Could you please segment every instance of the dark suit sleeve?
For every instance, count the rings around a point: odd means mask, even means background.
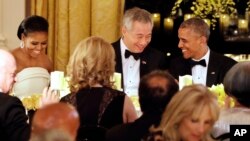
[[[222,56],[221,59],[220,75],[219,78],[220,76],[220,82],[218,82],[218,84],[223,82],[224,78],[226,74],[232,67],[233,66],[237,63],[236,61],[231,58],[224,56]]]
[[[167,70],[169,67],[169,61],[168,61],[166,56],[162,53],[160,54],[159,55],[160,60],[159,58],[160,62],[159,60],[159,69],[163,70]]]
[[[157,50],[150,47],[147,47],[144,51],[141,56],[142,56],[141,59],[146,61],[148,64],[147,68],[148,66],[148,71],[147,73],[153,70],[159,69],[164,70],[166,70],[168,68],[167,59],[166,55],[163,53]]]
[[[127,133],[128,131],[127,126],[126,124],[122,124],[120,125],[114,126],[113,128],[109,129],[106,133],[106,141],[129,141],[127,134],[129,133]]]
[[[178,68],[177,70],[178,65],[175,63],[177,63],[176,60],[171,60],[169,65],[169,69],[168,70],[171,75],[176,79],[178,79],[178,75],[177,72]]]
[[[174,78],[178,80],[179,78],[179,76],[187,75],[191,75],[191,69],[188,63],[187,64],[187,60],[181,57],[176,57],[178,58],[173,58],[170,62],[170,66],[168,70],[170,73],[170,74],[174,76]]]
[[[2,118],[1,120],[2,128],[4,135],[8,141],[28,141],[30,136],[30,127],[27,122],[28,118],[25,113],[25,110],[21,102],[18,98],[14,97],[9,97],[6,102],[5,100],[5,105],[1,105],[5,107],[1,107],[2,111],[1,110]]]

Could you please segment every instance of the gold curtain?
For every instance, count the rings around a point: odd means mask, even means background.
[[[31,15],[39,15],[44,17],[48,19],[49,25],[48,55],[50,56],[54,64],[54,69],[56,70],[65,71],[69,58],[78,42],[83,39],[90,36],[94,35],[102,37],[108,41],[112,42],[118,39],[120,35],[120,27],[121,19],[123,15],[124,5],[125,0],[31,0]]]

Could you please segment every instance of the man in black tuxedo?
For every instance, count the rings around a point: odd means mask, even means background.
[[[30,127],[27,123],[28,118],[25,113],[25,110],[21,102],[18,98],[8,95],[8,93],[12,86],[15,80],[15,76],[16,64],[14,57],[8,52],[4,50],[0,49],[0,102],[0,140],[5,141],[28,141],[30,134]]]
[[[137,8],[133,8],[126,11],[123,18],[122,31],[122,38],[112,44],[115,50],[116,56],[116,67],[115,65],[116,72],[121,73],[122,78],[122,82],[121,82],[124,92],[128,94],[129,96],[138,94],[138,88],[140,77],[156,69],[164,69],[166,66],[166,58],[164,54],[148,46],[151,40],[153,25],[152,15],[147,11],[143,9]]]
[[[162,114],[165,108],[171,99],[178,90],[178,85],[175,80],[173,76],[171,76],[168,72],[164,71],[154,71],[142,77],[139,87],[139,100],[142,112],[143,112],[142,116],[136,120],[132,123],[130,123],[119,125],[116,126],[107,131],[106,136],[106,141],[141,141],[142,138],[146,137],[149,133],[149,129],[153,124],[157,127],[159,123],[161,120]]]
[[[208,26],[202,19],[198,18],[192,18],[183,22],[180,26],[178,32],[179,42],[178,46],[182,51],[183,57],[179,57],[171,60],[169,70],[173,76],[177,79],[181,76],[186,75],[192,75],[193,83],[199,83],[210,87],[210,86],[222,83],[225,75],[228,70],[237,62],[230,58],[214,52],[210,50],[207,44],[210,34],[210,30]]]

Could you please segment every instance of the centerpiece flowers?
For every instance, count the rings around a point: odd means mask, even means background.
[[[64,73],[63,75],[62,72],[56,71],[52,73],[50,83],[51,84],[50,87],[52,90],[55,90],[59,92],[61,98],[66,95],[70,93],[69,82],[68,84],[69,78],[70,77],[64,77]],[[29,96],[25,96],[27,97],[20,98],[23,104],[27,111],[31,110],[35,110],[39,108],[41,104],[40,104],[42,96],[42,94],[34,93],[36,94],[32,94]]]
[[[203,19],[210,19],[212,28],[215,29],[215,26],[217,21],[216,19],[220,18],[221,14],[227,14],[232,15],[236,13],[237,13],[237,11],[235,7],[235,2],[232,0],[197,0],[193,2],[192,3],[191,9],[196,17],[199,17]],[[180,4],[184,1],[182,0],[177,0],[175,3],[174,7],[172,8],[171,15],[175,15],[177,13],[176,11],[180,6]]]
[[[32,94],[31,96],[25,97],[21,99],[22,103],[26,109],[26,110],[30,111],[28,110],[35,110],[39,108],[40,106],[40,100],[42,95],[40,94]]]
[[[218,101],[219,106],[222,108],[227,108],[234,107],[235,104],[233,99],[226,94],[224,90],[224,86],[223,84],[219,84],[217,85],[213,85],[209,88],[211,92],[212,91],[216,96]]]

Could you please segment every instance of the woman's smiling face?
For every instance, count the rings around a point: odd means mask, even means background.
[[[30,56],[34,58],[36,58],[47,48],[48,34],[47,32],[31,32],[33,33],[28,33],[28,35],[27,36],[23,36],[22,38],[24,42],[24,47],[26,51],[29,55]]]

